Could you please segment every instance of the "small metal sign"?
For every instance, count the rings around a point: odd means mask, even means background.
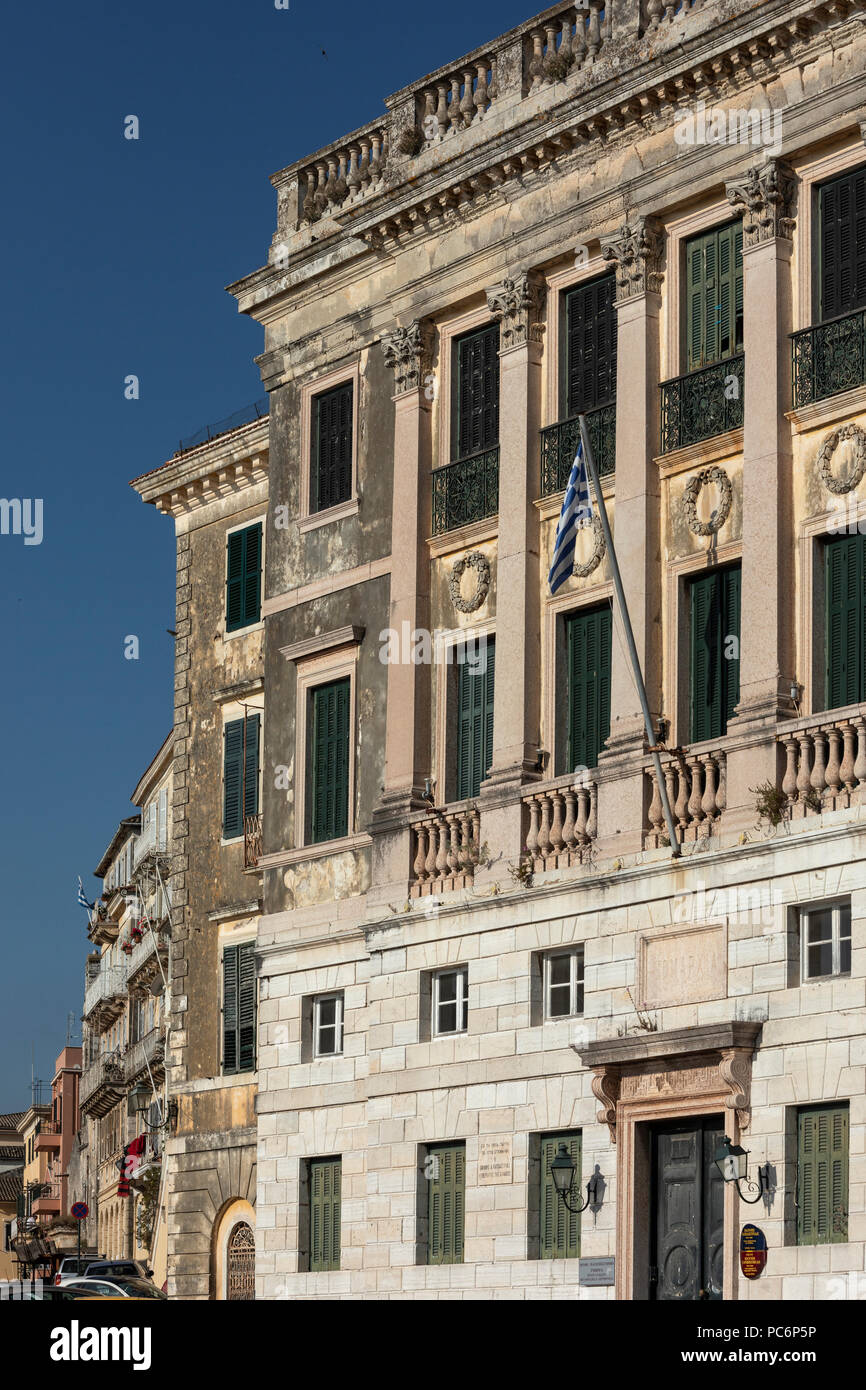
[[[764,1270],[767,1260],[767,1243],[765,1235],[758,1227],[750,1223],[743,1227],[740,1240],[740,1264],[743,1275],[748,1279],[757,1279]]]
[[[579,1285],[591,1287],[612,1286],[615,1282],[615,1257],[598,1257],[596,1258],[579,1258]]]
[[[83,1202],[75,1202],[71,1208],[71,1214],[76,1220],[81,1221],[86,1219],[89,1214],[89,1208],[87,1204]]]

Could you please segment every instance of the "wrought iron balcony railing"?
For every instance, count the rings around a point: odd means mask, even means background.
[[[792,366],[793,406],[797,408],[822,400],[866,383],[866,309],[816,325],[792,334]]]
[[[152,1069],[162,1066],[165,1050],[165,1034],[163,1026],[153,1029],[141,1039],[129,1045],[123,1058],[125,1081],[130,1084],[143,1074],[147,1074],[148,1068]]]
[[[120,964],[102,967],[86,989],[83,1012],[85,1017],[92,1013],[97,1006],[112,1000],[119,1000],[126,992],[128,973],[128,965],[124,962]]]
[[[108,1112],[117,1101],[124,1088],[123,1061],[118,1051],[100,1055],[83,1070],[81,1078],[79,1104],[81,1109],[86,1113],[101,1116]]]
[[[496,515],[498,510],[499,466],[499,445],[491,449],[434,470],[432,477],[432,534],[437,535]]]
[[[244,869],[252,869],[257,868],[262,852],[262,842],[263,828],[262,813],[245,816],[244,821]]]
[[[567,486],[580,437],[578,418],[574,417],[541,430],[541,496],[546,497],[564,490]],[[616,441],[616,404],[612,402],[587,412],[586,419],[593,457],[600,476],[611,475],[615,469]]]
[[[665,454],[682,447],[698,443],[742,426],[744,415],[744,354],[740,354],[661,383],[661,453]]]

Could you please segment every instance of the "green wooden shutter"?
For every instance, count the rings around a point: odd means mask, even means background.
[[[455,406],[456,426],[452,452],[455,459],[462,459],[493,448],[499,440],[499,326],[493,325],[458,340],[457,347]]]
[[[341,1248],[341,1158],[311,1159],[309,1169],[310,1232],[310,1271],[339,1271]]]
[[[261,522],[253,526],[231,534],[227,540],[226,623],[227,631],[234,631],[258,622],[261,614],[262,534]]]
[[[238,955],[239,947],[225,947],[223,954],[223,1068],[226,1073],[236,1072],[238,1067]]]
[[[353,383],[348,382],[315,398],[313,416],[311,474],[311,512],[319,512],[350,499],[352,493]]]
[[[826,675],[825,684],[825,709],[837,709],[863,700],[866,687],[866,562],[866,537],[859,534],[843,535],[827,541],[825,545],[825,596],[826,610],[825,633]]]
[[[243,834],[243,820],[242,801],[244,722],[243,719],[227,723],[224,733],[224,796],[223,835],[225,839],[233,839]]]
[[[686,244],[686,370],[691,371],[743,352],[743,301],[742,222],[738,220],[689,239]]]
[[[495,642],[493,638],[483,639],[471,661],[465,659],[467,651],[461,650],[458,667],[457,754],[457,781],[456,800],[463,800],[476,797],[492,763],[493,755],[494,702],[495,688]]]
[[[568,772],[581,765],[591,769],[597,767],[599,755],[610,732],[610,702],[612,615],[610,605],[605,605],[570,615],[567,621],[568,671]]]
[[[820,320],[824,321],[852,312],[866,305],[866,165],[820,186],[819,195],[819,246]]]
[[[580,1213],[569,1211],[556,1191],[550,1168],[551,1163],[557,1155],[560,1143],[565,1143],[576,1165],[575,1191],[579,1191],[581,1180],[581,1131],[570,1131],[559,1134],[542,1136],[540,1156],[539,1257],[543,1259],[562,1258],[578,1258],[580,1254]]]
[[[260,761],[261,717],[258,713],[247,717],[246,726],[246,734],[244,792],[244,814],[248,816],[257,815],[259,807],[259,765]]]
[[[699,742],[723,736],[739,700],[740,580],[740,565],[711,571],[691,581],[690,588],[690,741]],[[736,638],[736,646],[731,645],[732,656],[726,655],[730,638]]]
[[[568,292],[566,303],[566,329],[567,351],[566,374],[566,413],[569,417],[613,401],[616,396],[616,366],[617,320],[615,296],[615,276],[608,275]]]
[[[256,1066],[256,997],[255,942],[249,942],[238,947],[238,1040],[237,1051],[238,1061],[237,1068],[239,1072],[254,1071]]]
[[[847,1106],[808,1109],[800,1112],[798,1118],[798,1244],[810,1245],[845,1242],[848,1238],[848,1159],[849,1113]]]
[[[344,837],[348,834],[349,816],[349,736],[350,680],[345,679],[314,689],[311,693],[311,743],[310,842],[314,844]]]
[[[465,1145],[460,1143],[433,1147],[428,1150],[428,1157],[438,1159],[438,1174],[429,1181],[428,1208],[428,1264],[455,1264],[463,1262],[464,1242],[465,1180]]]

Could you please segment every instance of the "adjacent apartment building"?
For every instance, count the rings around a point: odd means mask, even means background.
[[[175,1292],[219,1293],[238,1217],[246,1224],[257,1127],[256,1287],[259,1298],[816,1299],[863,1296],[866,1241],[866,874],[861,796],[866,777],[866,47],[862,0],[611,0],[555,7],[387,98],[382,117],[274,175],[279,214],[269,263],[232,287],[241,310],[262,323],[270,424],[235,430],[135,484],[175,518],[178,540],[175,882],[171,1064],[180,1108],[168,1245]],[[546,579],[581,411],[588,417],[682,853],[669,843],[598,524],[578,537],[574,575],[552,596]],[[770,1256],[759,1280],[740,1277],[737,1242],[747,1219],[764,1229]],[[750,1152],[750,1208],[714,1162],[725,1138]],[[556,1157],[574,1169],[573,1207],[594,1178],[584,1214],[568,1212],[554,1182]],[[243,877],[243,829],[254,805],[261,836],[258,877]],[[232,729],[261,715],[263,676],[268,709],[245,762]],[[253,803],[238,805],[239,766],[249,788],[265,766]],[[254,939],[258,991],[244,991]],[[244,1028],[257,1013],[258,1054]]]
[[[87,962],[83,1018],[83,1067],[79,1099],[82,1121],[73,1158],[72,1200],[85,1200],[90,1210],[82,1240],[106,1258],[135,1258],[152,1267],[159,1285],[166,1279],[166,1178],[162,1161],[171,1112],[165,1086],[166,992],[170,977],[168,934],[171,908],[170,861],[172,810],[173,736],[169,735],[132,795],[139,812],[122,820],[94,872],[104,890],[90,919],[88,934],[95,948]]]
[[[264,623],[262,602],[268,504],[268,417],[254,409],[203,433],[206,437],[132,484],[144,500],[174,519],[177,549],[177,594],[171,862],[172,903],[167,1065],[170,1095],[178,1110],[166,1141],[168,1295],[185,1298],[244,1300],[254,1298],[257,1048],[255,943],[262,904],[259,872],[264,722]]]

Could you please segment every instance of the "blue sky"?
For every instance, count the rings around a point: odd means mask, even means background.
[[[0,1010],[0,1112],[27,1107],[33,1044],[37,1076],[50,1083],[54,1059],[65,1042],[67,1013],[81,1016],[86,916],[75,903],[79,872],[91,898],[98,889],[92,875],[139,778],[171,726],[174,548],[172,523],[141,503],[127,481],[169,458],[179,440],[264,394],[253,359],[263,346],[259,326],[239,316],[223,286],[264,264],[276,217],[269,174],[384,113],[383,97],[528,18],[535,8],[524,0],[436,0],[436,5],[294,1],[286,12],[269,0],[147,0],[146,5],[48,2],[6,7],[0,109],[4,134],[3,298],[0,343],[0,497],[43,501],[43,543],[25,547],[22,536],[0,535],[0,919],[4,964]],[[124,117],[139,116],[140,140],[123,139]],[[140,400],[124,400],[124,377],[140,377]],[[124,637],[140,640],[140,660],[124,659]]]

